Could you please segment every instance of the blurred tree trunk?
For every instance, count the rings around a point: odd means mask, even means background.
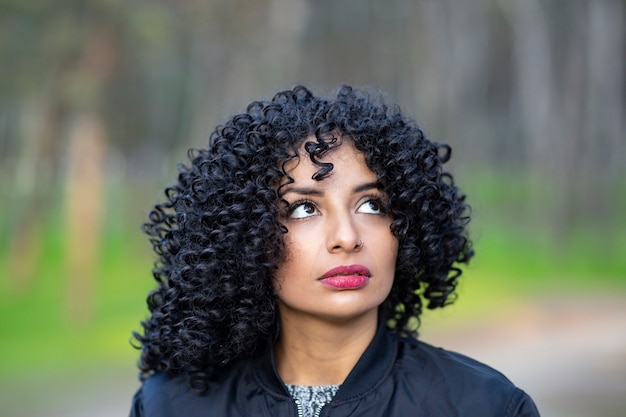
[[[71,113],[68,134],[65,221],[67,231],[66,252],[67,282],[66,303],[68,319],[74,325],[87,324],[92,317],[95,301],[95,285],[97,278],[105,201],[104,197],[105,165],[108,143],[108,137],[101,110],[101,102],[109,79],[116,64],[117,52],[117,40],[112,27],[103,24],[91,26],[81,55],[74,70],[68,79],[68,99],[71,104]]]
[[[570,3],[568,7],[542,3],[537,0],[516,1],[509,10],[514,34],[515,75],[521,122],[522,134],[528,146],[528,166],[532,192],[529,197],[533,221],[544,221],[545,231],[551,231],[556,242],[562,242],[582,221],[595,218],[594,223],[609,223],[616,218],[612,206],[611,188],[616,185],[615,176],[620,170],[618,161],[624,154],[623,127],[624,101],[624,11],[623,2],[608,0]],[[550,24],[549,5],[560,18],[555,29]],[[557,50],[554,45],[563,45]]]
[[[625,123],[623,116],[626,112],[624,106],[625,81],[624,76],[625,33],[624,2],[611,0],[597,0],[588,3],[587,20],[587,56],[585,68],[587,73],[586,82],[588,89],[583,106],[585,115],[580,133],[582,137],[580,152],[580,171],[574,173],[581,185],[576,202],[582,211],[581,215],[590,214],[605,224],[615,219],[615,208],[610,200],[618,185],[620,165],[623,169],[626,142]]]
[[[43,244],[42,238],[44,226],[52,215],[50,202],[54,199],[54,158],[50,158],[57,153],[56,145],[59,132],[59,123],[55,105],[56,100],[48,88],[38,93],[22,98],[18,113],[21,117],[18,126],[18,133],[22,140],[18,142],[19,150],[13,178],[15,178],[14,191],[17,195],[15,202],[15,220],[11,227],[8,251],[8,287],[19,293],[27,291],[35,282]]]
[[[76,114],[69,132],[69,151],[67,163],[68,175],[66,184],[67,270],[67,285],[66,302],[68,317],[73,324],[84,324],[89,321],[93,313],[95,298],[95,283],[98,272],[98,265],[100,250],[102,220],[105,206],[104,195],[104,181],[107,137],[103,122],[95,113]]]
[[[513,47],[516,91],[518,99],[521,133],[527,144],[527,162],[530,173],[529,177],[531,193],[527,198],[527,204],[531,209],[532,221],[546,221],[545,227],[555,228],[559,234],[563,234],[570,222],[559,201],[567,200],[570,193],[566,176],[567,162],[571,157],[571,149],[572,143],[563,141],[561,129],[561,118],[553,88],[554,82],[554,52],[552,47],[549,20],[545,7],[539,0],[515,1],[508,9],[513,30]]]

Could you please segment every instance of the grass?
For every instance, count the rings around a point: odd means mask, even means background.
[[[0,293],[0,316],[4,317],[0,324],[0,376],[32,370],[78,368],[93,363],[134,361],[138,352],[130,347],[131,331],[139,329],[139,321],[146,316],[145,296],[152,286],[150,275],[151,257],[139,232],[127,235],[115,230],[107,232],[104,236],[99,264],[95,268],[95,274],[92,278],[92,288],[84,296],[91,300],[90,307],[82,317],[77,317],[67,306],[71,303],[68,292],[63,247],[63,235],[58,222],[52,222],[42,234],[41,253],[34,271],[34,279],[24,288],[3,278]],[[0,262],[0,270],[8,271],[10,266],[5,256]]]

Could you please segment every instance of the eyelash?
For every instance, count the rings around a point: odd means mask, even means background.
[[[377,213],[378,215],[385,216],[389,213],[389,208],[388,204],[384,199],[379,196],[374,195],[364,196],[364,201],[359,206],[360,208],[363,204],[370,203],[376,203],[379,207],[380,213]],[[285,214],[287,218],[291,217],[294,211],[299,207],[306,204],[313,206],[318,211],[317,205],[312,201],[308,199],[302,199],[296,201],[288,206]]]
[[[379,207],[380,212],[379,215],[384,216],[386,216],[389,212],[389,208],[388,204],[382,197],[375,195],[370,195],[365,197],[365,199],[361,205],[372,202],[377,204]]]
[[[287,218],[290,218],[294,211],[299,207],[305,204],[307,204],[313,206],[317,211],[317,207],[316,204],[312,201],[308,199],[302,199],[296,201],[288,206],[285,214]]]

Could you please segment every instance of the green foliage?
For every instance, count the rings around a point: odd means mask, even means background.
[[[472,211],[471,233],[477,250],[476,262],[482,273],[490,275],[505,274],[513,277],[542,280],[552,277],[565,277],[583,282],[593,277],[603,283],[621,283],[626,277],[626,259],[621,253],[626,245],[626,230],[622,225],[626,224],[626,201],[621,193],[614,193],[609,200],[610,214],[603,218],[596,216],[589,219],[561,220],[567,216],[567,207],[562,206],[558,193],[543,195],[541,189],[555,188],[548,180],[543,180],[543,184],[536,184],[521,172],[484,173],[468,175],[467,190]]]
[[[0,282],[0,316],[10,319],[0,321],[0,376],[20,372],[41,369],[78,368],[97,363],[133,361],[137,354],[130,344],[131,332],[140,328],[139,321],[146,316],[145,297],[152,285],[150,274],[151,257],[146,250],[147,245],[136,227],[122,232],[119,226],[104,234],[101,261],[97,268],[97,276],[92,277],[95,284],[92,308],[88,317],[72,317],[68,309],[67,288],[63,247],[64,237],[62,222],[54,222],[40,233],[43,247],[32,281],[25,287],[21,287],[4,276]],[[0,261],[0,270],[8,271],[8,259],[4,256]]]

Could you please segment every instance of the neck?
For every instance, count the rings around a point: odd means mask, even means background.
[[[344,381],[374,337],[377,327],[378,313],[374,310],[360,317],[340,322],[321,319],[317,317],[303,317],[299,315],[281,314],[281,333],[274,350],[277,371],[286,384],[301,385],[335,385],[340,384]]]

